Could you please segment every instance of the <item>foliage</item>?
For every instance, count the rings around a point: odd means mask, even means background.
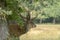
[[[32,11],[30,12],[34,14],[31,15],[35,15],[35,13],[38,13],[39,14],[38,18],[43,18],[41,19],[50,18],[51,17],[56,18],[60,17],[59,13],[60,13],[59,9],[60,11],[60,0],[12,0],[14,1],[10,0],[6,0],[6,5],[7,5],[6,9],[3,9],[4,13],[5,13],[10,16],[8,16],[9,18],[10,19],[15,20],[20,24],[24,22],[22,20],[21,17],[18,16],[18,14],[23,14],[24,17],[27,13],[26,11],[28,10]],[[19,21],[20,19],[21,21]],[[11,14],[13,15],[10,15]]]

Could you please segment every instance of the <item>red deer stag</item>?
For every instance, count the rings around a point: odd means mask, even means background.
[[[22,18],[22,19],[24,23],[24,25],[22,29],[18,24],[10,24],[9,27],[9,31],[10,35],[17,37],[22,36],[20,35],[24,34],[29,31],[29,29],[36,27],[36,26],[33,22],[33,21],[37,16],[37,15],[33,18],[31,18],[31,16],[30,11],[27,11],[27,16],[25,17],[21,14],[18,15]]]

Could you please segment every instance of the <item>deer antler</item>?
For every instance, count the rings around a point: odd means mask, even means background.
[[[32,20],[36,19],[38,16],[38,15],[37,13],[35,17],[30,20]]]
[[[25,10],[26,13],[27,11],[27,14],[25,18],[21,13],[17,15],[19,15],[24,21],[27,21],[27,19],[30,19],[30,9],[29,11],[28,7],[24,7],[24,5],[19,6]]]
[[[30,11],[27,11],[27,19],[30,20],[31,16],[30,18],[31,14],[30,16]]]
[[[26,21],[27,18],[22,15],[20,14],[22,13],[18,14],[24,22],[25,21]]]

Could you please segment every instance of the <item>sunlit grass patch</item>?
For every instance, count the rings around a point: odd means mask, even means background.
[[[45,24],[45,27],[40,26],[40,27],[33,28],[28,32],[20,37],[20,40],[60,40],[60,29],[57,27],[52,27],[54,26],[50,27],[47,27]]]

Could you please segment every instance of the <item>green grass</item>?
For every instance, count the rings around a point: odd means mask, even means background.
[[[30,29],[29,32],[28,32],[20,37],[20,40],[60,40],[60,25],[51,25],[47,24],[49,25],[43,24],[39,25],[36,26],[38,27]]]

